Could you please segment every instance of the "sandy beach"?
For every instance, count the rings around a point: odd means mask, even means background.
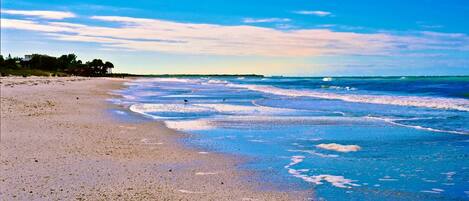
[[[237,169],[241,159],[184,147],[178,140],[186,135],[166,128],[162,123],[152,122],[133,123],[117,120],[108,110],[117,107],[105,101],[112,96],[108,92],[123,87],[124,79],[88,78],[28,78],[10,77],[1,79],[1,93],[0,194],[1,200],[305,200],[312,192],[298,192],[275,190],[264,190],[267,184],[258,181],[253,173]]]

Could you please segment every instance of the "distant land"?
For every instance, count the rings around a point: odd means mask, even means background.
[[[0,55],[0,76],[7,76],[74,76],[97,77],[158,77],[162,78],[169,77],[185,77],[189,78],[194,77],[234,77],[257,78],[269,77],[274,78],[289,77],[302,78],[317,78],[330,77],[328,76],[268,76],[257,74],[143,74],[121,73],[113,73],[112,71],[115,67],[113,63],[99,59],[94,59],[90,61],[83,62],[74,54],[61,55],[60,57],[56,57],[43,54],[33,54],[22,57],[13,57],[9,54],[6,58],[2,55]],[[393,75],[389,76],[330,76],[337,78],[367,78],[371,79],[376,78],[393,78],[422,79],[427,77],[436,78],[462,78],[467,79],[468,75],[462,75],[418,76],[414,75],[410,76],[402,75]]]

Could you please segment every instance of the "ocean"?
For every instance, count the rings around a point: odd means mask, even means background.
[[[239,168],[251,170],[259,174],[264,182],[270,182],[282,190],[313,189],[315,199],[322,200],[469,200],[469,77],[249,77],[202,77],[142,78],[126,83],[127,88],[115,92],[123,96],[110,101],[116,104],[124,105],[133,112],[154,121],[163,121],[169,127],[192,135],[181,143],[208,151],[240,156],[248,160]]]

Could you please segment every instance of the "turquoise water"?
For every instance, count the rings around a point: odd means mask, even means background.
[[[211,151],[240,155],[250,159],[242,167],[264,174],[265,181],[278,184],[282,188],[314,189],[316,198],[327,200],[469,200],[469,77],[383,77],[349,78],[222,77],[201,77],[197,78],[144,78],[128,83],[128,88],[117,92],[124,98],[113,100],[116,104],[126,105],[134,112],[152,119],[165,121],[168,127],[191,133],[195,136],[186,140],[187,144]]]

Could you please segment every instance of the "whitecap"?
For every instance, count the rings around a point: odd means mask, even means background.
[[[439,194],[442,192],[430,190],[423,190],[419,192],[427,193],[438,194]]]
[[[208,79],[207,83],[212,84],[227,84],[228,82],[229,81],[221,80],[211,80],[213,79],[209,80]]]
[[[254,91],[258,91],[271,94],[294,97],[310,97],[326,99],[336,99],[349,102],[353,102],[377,104],[383,104],[403,106],[424,107],[438,109],[448,109],[464,111],[469,111],[469,100],[458,98],[442,98],[434,97],[412,96],[401,96],[379,95],[348,94],[344,94],[320,92],[308,90],[303,90],[285,89],[269,86],[258,85],[228,84],[227,86],[238,88],[242,88]]]
[[[361,148],[360,146],[356,145],[343,145],[335,143],[332,143],[328,144],[319,144],[315,146],[322,149],[337,151],[338,152],[355,152],[360,150]]]
[[[215,111],[222,113],[244,114],[255,115],[279,114],[282,113],[290,113],[295,111],[297,111],[293,109],[273,108],[275,107],[257,106],[240,105],[226,104],[194,104],[194,106],[197,106],[205,108],[209,108]]]
[[[424,130],[434,132],[444,133],[459,134],[468,135],[469,133],[467,132],[461,131],[445,130],[437,129],[426,127],[415,125],[409,125],[401,123],[397,123],[396,121],[407,120],[412,120],[429,119],[433,119],[431,118],[419,118],[399,119],[391,119],[393,118],[378,117],[368,116],[364,118],[366,118],[371,119],[384,121],[384,122],[395,125],[404,127],[416,129],[420,130]]]

